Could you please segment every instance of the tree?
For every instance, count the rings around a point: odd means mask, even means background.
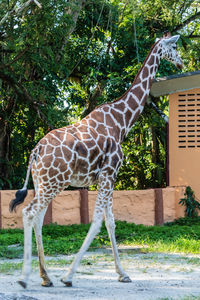
[[[102,102],[111,101],[121,95],[128,88],[146,56],[156,37],[162,36],[165,30],[169,30],[174,34],[180,33],[181,37],[179,45],[186,65],[185,71],[192,71],[199,67],[199,40],[197,39],[191,43],[188,37],[192,26],[195,33],[199,32],[199,26],[198,21],[199,9],[197,1],[175,1],[155,1],[125,2],[121,9],[119,5],[119,2],[115,1],[116,6],[110,8],[113,22],[111,30],[108,25],[99,31],[97,28],[96,39],[94,38],[87,49],[87,53],[79,63],[77,69],[75,66],[74,73],[79,77],[78,89],[80,95],[80,89],[84,90],[88,100],[86,103],[87,108],[84,112],[86,114],[96,106]],[[141,188],[166,186],[166,125],[156,113],[147,107],[130,134],[128,138],[124,143],[124,152],[125,154],[124,163],[119,173],[116,188]],[[158,76],[164,76],[179,72],[174,66],[167,62],[162,62],[159,71]],[[156,105],[168,114],[168,97],[156,99]],[[82,38],[78,30],[75,33],[74,38]],[[88,32],[92,24],[87,22]],[[72,89],[72,93],[76,90],[76,84]],[[83,27],[83,23],[80,18],[80,27]],[[104,30],[104,37],[100,35]],[[107,15],[109,24],[109,12]],[[91,10],[87,9],[88,15]],[[99,52],[101,56],[97,59]],[[107,26],[110,29],[106,32]],[[92,98],[90,95],[92,89]]]
[[[198,20],[199,14],[199,1],[184,0],[174,1],[169,0],[143,1],[129,1],[109,0],[91,1],[72,0],[67,2],[63,0],[53,1],[8,1],[3,0],[0,4],[0,104],[0,187],[5,188],[20,188],[25,175],[27,162],[31,150],[39,139],[48,131],[54,127],[64,126],[84,116],[101,103],[112,101],[121,95],[129,87],[147,54],[156,37],[160,37],[166,29],[175,34],[180,33],[181,37],[179,46],[186,65],[185,71],[192,71],[199,67],[200,48],[199,43],[200,28]],[[140,188],[160,186],[165,186],[165,150],[166,136],[165,125],[151,107],[146,106],[144,113],[134,127],[124,144],[125,160],[118,177],[117,188]],[[167,62],[162,62],[157,76],[164,76],[177,73],[177,69]],[[156,105],[167,113],[168,106],[167,97],[156,99]],[[127,173],[132,177],[132,181],[128,181]]]
[[[15,185],[18,177],[16,173],[11,171],[15,169],[19,161],[27,163],[27,159],[31,149],[37,140],[52,127],[59,125],[58,118],[67,121],[62,112],[64,96],[61,90],[66,80],[65,75],[68,71],[68,66],[64,63],[65,53],[65,48],[70,35],[74,31],[78,16],[86,0],[79,0],[67,2],[63,0],[57,1],[42,1],[30,0],[26,2],[25,1],[2,1],[0,5],[0,81],[1,88],[0,97],[1,110],[0,115],[0,185],[3,189]],[[23,176],[25,172],[23,164],[18,170]],[[61,118],[58,117],[62,114]]]

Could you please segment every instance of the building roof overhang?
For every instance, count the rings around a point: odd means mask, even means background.
[[[200,71],[197,71],[193,72],[189,72],[171,76],[159,78],[154,79],[150,92],[150,95],[154,97],[158,97],[182,91],[184,91],[196,88],[200,88]]]

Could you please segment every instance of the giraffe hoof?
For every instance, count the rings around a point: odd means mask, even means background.
[[[64,281],[62,278],[61,281],[63,283],[68,287],[72,287],[72,281]]]
[[[25,282],[21,280],[17,281],[17,283],[23,287],[25,290],[27,286],[26,282]]]
[[[128,278],[130,277],[126,275],[124,276],[119,276],[119,277],[118,281],[121,282],[127,283],[132,282],[130,278]]]
[[[45,283],[45,281],[41,283],[41,286],[46,287],[53,287],[53,283],[50,281],[46,281]]]

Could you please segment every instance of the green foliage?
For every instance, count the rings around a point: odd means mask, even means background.
[[[116,223],[116,237],[118,244],[137,246],[141,246],[141,251],[158,252],[174,252],[195,253],[199,253],[200,241],[200,218],[183,218],[172,223],[165,224],[165,226],[152,226],[136,225],[133,223],[129,223],[118,221]],[[76,253],[80,248],[85,238],[91,224],[85,225],[76,225],[64,226],[53,224],[49,225],[43,226],[43,234],[44,250],[46,255],[52,255]],[[3,229],[0,232],[0,257],[5,257],[9,258],[18,257],[22,257],[23,253],[23,230],[15,229],[11,229],[7,230]],[[109,238],[104,223],[101,230],[101,231],[91,245],[90,250],[97,248],[110,246]],[[33,242],[33,254],[36,255],[37,249],[36,251],[35,236]]]
[[[194,216],[193,218],[189,217],[179,218],[175,220],[172,222],[168,222],[163,225],[167,226],[171,226],[175,225],[184,226],[196,225],[200,225],[200,217]]]
[[[117,189],[123,189],[127,190],[134,189],[142,189],[154,187],[166,186],[166,175],[165,177],[166,169],[166,155],[165,151],[167,138],[166,133],[166,123],[153,111],[149,107],[145,107],[144,113],[140,117],[138,121],[132,129],[122,145],[124,157],[124,161],[118,175],[115,187]],[[167,106],[163,105],[162,109],[164,110]]]
[[[130,85],[142,64],[156,38],[161,36],[167,28],[173,33],[181,33],[179,48],[186,66],[185,71],[194,71],[200,67],[200,55],[199,38],[200,26],[198,20],[199,3],[191,0],[181,1],[160,0],[152,1],[110,1],[104,0],[98,1],[92,0],[88,2],[81,8],[77,22],[74,22],[74,16],[78,9],[73,1],[58,0],[54,1],[41,0],[42,10],[33,3],[19,15],[11,14],[0,28],[0,189],[18,189],[22,186],[30,153],[35,144],[53,127],[65,126],[79,119],[103,102],[109,102],[122,95]],[[116,189],[135,189],[151,187],[165,186],[165,160],[166,136],[165,125],[151,108],[146,107],[144,112],[124,143],[124,165],[120,171],[116,185]],[[13,7],[22,5],[25,1],[8,1],[2,0],[0,4],[0,21]],[[162,62],[157,75],[162,76],[171,75],[179,71],[168,62]],[[156,99],[158,107],[167,112],[168,106],[168,98]],[[33,187],[30,182],[29,188]]]
[[[200,210],[200,203],[196,200],[195,199],[194,191],[192,190],[190,186],[187,186],[184,194],[185,198],[183,198],[178,202],[183,206],[185,206],[185,216],[187,216],[193,218],[197,216],[198,214],[197,210]]]

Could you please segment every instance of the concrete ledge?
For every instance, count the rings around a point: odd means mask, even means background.
[[[16,190],[5,190],[1,191],[1,207],[2,219],[1,217],[2,223],[2,228],[23,228],[22,213],[22,209],[29,203],[30,203],[33,198],[34,192],[33,190],[29,190],[28,193],[27,197],[25,199],[24,203],[20,205],[17,209],[17,212],[10,213],[9,210],[9,204],[11,200],[15,198],[15,196]]]
[[[156,208],[155,193],[155,189],[150,189],[146,190],[118,191],[113,191],[113,208],[115,219],[137,224],[152,225],[156,225],[156,217],[155,212],[158,213]],[[80,212],[81,208],[81,194],[79,190],[74,191],[63,191],[53,200],[52,204],[49,208],[45,217],[45,224],[50,223],[56,223],[62,225],[77,224],[81,224],[81,216]],[[22,213],[22,209],[33,199],[34,191],[30,189],[24,203],[17,208],[17,213],[9,213],[9,203],[15,196],[16,191],[8,191],[2,190],[0,193],[1,228],[23,228]],[[168,187],[161,190],[162,194],[162,204],[160,207],[164,211],[160,212],[163,217],[163,221],[166,222],[172,221],[176,218],[184,216],[184,208],[178,204],[179,200],[184,197],[185,187]],[[88,191],[88,208],[89,222],[91,222],[96,201],[97,191]]]

